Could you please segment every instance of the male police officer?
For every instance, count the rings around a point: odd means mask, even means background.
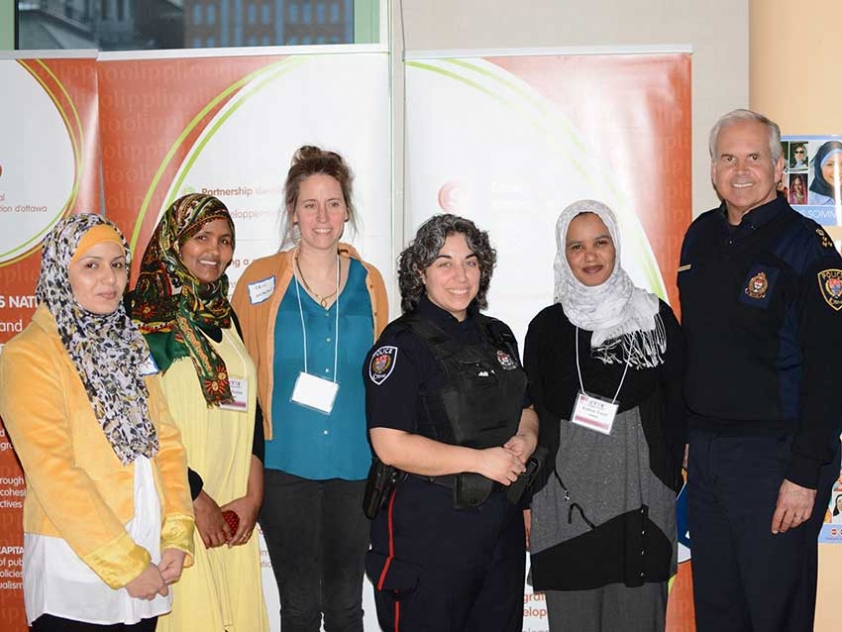
[[[842,260],[821,226],[794,211],[776,189],[784,170],[779,127],[765,116],[746,110],[737,110],[723,116],[710,132],[711,178],[723,205],[696,218],[684,238],[678,277],[687,350],[686,396],[690,427],[688,476],[690,533],[697,626],[698,631],[806,632],[813,629],[817,564],[817,540],[832,485],[840,473],[839,435],[842,418]]]

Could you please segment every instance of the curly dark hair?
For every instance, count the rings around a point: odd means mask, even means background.
[[[434,263],[449,236],[457,233],[463,235],[469,249],[476,255],[480,269],[479,289],[475,301],[480,309],[487,309],[487,294],[496,260],[496,250],[491,247],[487,232],[481,230],[470,220],[451,214],[440,214],[432,217],[420,226],[413,241],[399,255],[399,285],[401,297],[401,308],[404,313],[411,312],[417,309],[418,303],[425,290],[421,273]]]
[[[294,242],[296,238],[293,216],[298,199],[301,184],[309,177],[316,174],[323,174],[333,177],[340,185],[348,212],[349,221],[352,231],[357,231],[357,220],[356,211],[352,201],[353,183],[353,174],[341,155],[336,152],[324,150],[317,146],[305,145],[296,150],[284,185],[284,210],[282,222],[282,245]]]

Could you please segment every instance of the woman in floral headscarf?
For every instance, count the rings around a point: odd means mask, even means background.
[[[263,494],[263,444],[262,417],[256,403],[255,368],[238,334],[236,318],[227,299],[228,281],[225,272],[232,260],[235,243],[234,225],[226,206],[213,196],[193,194],[177,199],[164,214],[151,239],[141,263],[139,279],[131,297],[131,313],[143,333],[163,374],[163,385],[171,411],[187,448],[190,483],[196,517],[196,564],[176,588],[176,608],[159,622],[158,631],[229,630],[257,631],[268,630],[262,587],[258,539],[252,535]]]
[[[102,630],[154,631],[156,618],[172,607],[168,585],[177,581],[192,552],[193,521],[187,484],[184,451],[168,413],[148,347],[122,307],[122,298],[127,282],[128,246],[114,224],[97,215],[83,214],[62,219],[44,240],[37,294],[39,305],[29,326],[6,345],[0,359],[0,411],[26,475],[23,578],[26,613],[33,632]]]
[[[670,307],[652,294],[635,286],[621,265],[618,224],[611,210],[599,201],[581,200],[565,208],[556,223],[555,303],[541,311],[530,324],[525,343],[524,364],[529,377],[529,392],[540,418],[540,441],[554,456],[544,477],[547,483],[532,497],[531,567],[534,589],[546,591],[550,630],[662,632],[665,626],[668,580],[676,570],[676,535],[675,498],[682,481],[681,472],[685,441],[685,421],[681,385],[684,339]]]

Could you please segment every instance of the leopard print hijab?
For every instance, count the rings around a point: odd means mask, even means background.
[[[148,391],[140,370],[149,357],[149,350],[143,338],[126,313],[122,304],[111,314],[99,315],[88,312],[76,300],[69,279],[69,266],[83,236],[94,227],[106,226],[112,229],[122,245],[128,264],[130,255],[127,243],[115,225],[101,216],[93,214],[79,214],[62,219],[43,241],[41,268],[36,293],[38,301],[44,304],[55,319],[59,336],[81,379],[98,421],[117,456],[124,465],[131,463],[140,454],[152,459],[158,452],[158,440],[156,431],[150,419],[148,407]]]

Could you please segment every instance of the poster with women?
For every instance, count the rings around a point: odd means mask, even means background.
[[[781,190],[793,208],[822,225],[834,241],[837,249],[842,249],[842,136],[788,135],[782,137],[782,149],[785,167]],[[825,544],[842,544],[842,471],[834,487],[818,541]],[[827,280],[827,291],[833,295],[842,295],[842,286],[835,277]]]
[[[30,53],[0,53],[0,81],[3,97],[0,101],[0,261],[0,353],[6,342],[26,327],[36,307],[35,289],[40,267],[40,247],[42,238],[64,215],[79,212],[99,212],[99,157],[95,53],[74,53],[63,51],[57,57],[42,53],[35,57]],[[27,630],[22,596],[21,563],[22,546],[21,513],[25,491],[23,477],[0,419],[0,630],[14,632]]]
[[[826,227],[842,227],[842,137],[834,136],[783,136],[782,141],[782,149],[785,162],[785,170],[781,189],[791,205],[798,211]],[[842,240],[841,228],[829,230],[839,247]]]
[[[819,536],[819,542],[825,544],[842,544],[842,470],[838,479],[834,485],[829,502],[824,521]]]

